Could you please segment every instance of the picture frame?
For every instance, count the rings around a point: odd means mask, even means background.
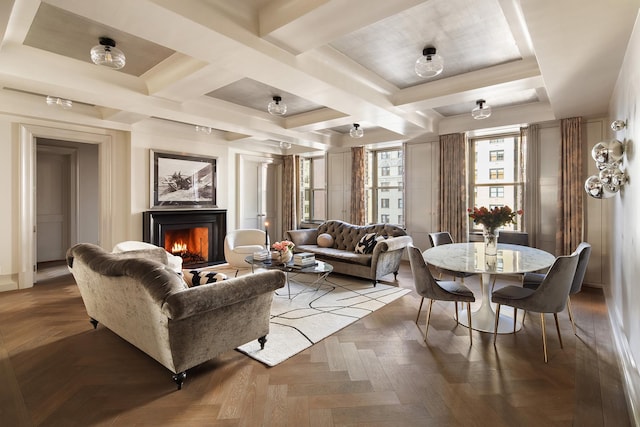
[[[151,208],[196,207],[216,208],[217,159],[213,157],[200,156],[150,150],[151,187]]]

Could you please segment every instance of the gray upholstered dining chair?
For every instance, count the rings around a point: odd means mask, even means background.
[[[448,244],[454,243],[451,234],[447,231],[442,232],[438,232],[428,233],[429,241],[432,247]],[[453,276],[454,280],[459,277],[463,285],[465,277],[473,276],[473,273],[459,272],[438,268],[434,268],[438,273],[438,280],[441,280],[443,274]],[[422,299],[420,306],[415,322],[418,323],[420,313],[422,306],[423,301]],[[458,321],[458,306],[456,301],[455,303],[456,321]]]
[[[527,232],[507,230],[500,230],[498,236],[498,243],[511,244],[523,246],[529,246],[529,237]]]
[[[577,331],[571,305],[571,295],[574,295],[581,291],[582,286],[591,251],[591,245],[586,242],[581,242],[573,253],[578,253],[578,264],[574,278],[569,292],[569,296],[567,300],[567,308],[574,334],[577,335]],[[537,289],[543,281],[545,274],[539,273],[526,273],[523,278],[523,282],[522,283],[524,288]]]
[[[507,305],[514,308],[514,334],[516,329],[517,310],[534,311],[540,313],[543,340],[544,362],[548,362],[544,313],[553,313],[561,348],[563,348],[562,340],[558,323],[557,313],[565,309],[570,289],[576,272],[578,261],[578,253],[567,256],[557,257],[537,289],[524,288],[519,286],[507,286],[492,293],[491,301],[496,304],[496,316],[494,332],[494,346],[496,341],[500,310],[501,305]]]
[[[460,282],[450,281],[436,281],[433,277],[422,255],[420,249],[410,244],[407,248],[411,268],[417,293],[422,297],[418,314],[418,318],[425,297],[429,300],[424,339],[426,343],[432,306],[434,300],[447,301],[451,301],[455,303],[456,307],[456,322],[458,323],[458,315],[457,302],[467,302],[467,313],[469,328],[470,345],[472,342],[472,325],[470,303],[476,301],[473,292]]]

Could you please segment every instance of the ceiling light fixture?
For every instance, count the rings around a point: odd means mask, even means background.
[[[210,127],[196,125],[195,128],[196,132],[203,133],[207,135],[210,135],[212,132],[212,128]]]
[[[272,101],[268,103],[267,109],[270,114],[275,115],[283,115],[286,113],[287,109],[287,105],[283,103],[281,103],[282,99],[280,96],[273,96]]]
[[[355,138],[359,138],[363,137],[364,133],[363,129],[361,129],[359,124],[358,123],[354,123],[352,128],[350,129],[349,133],[351,137]]]
[[[422,56],[417,59],[415,63],[415,71],[418,76],[428,78],[434,77],[440,74],[444,68],[444,61],[442,57],[436,53],[436,48],[431,46],[423,48]]]
[[[280,141],[279,144],[280,148],[283,149],[287,150],[291,148],[292,146],[292,144],[284,141]]]
[[[115,48],[116,44],[113,39],[106,37],[99,37],[99,45],[94,46],[91,50],[91,59],[96,65],[100,65],[115,69],[120,69],[125,66],[126,60],[124,53],[119,49]]]
[[[492,110],[490,106],[485,103],[487,102],[483,99],[481,99],[476,101],[476,107],[472,110],[471,114],[473,118],[478,120],[487,118],[491,116]]]
[[[60,97],[47,96],[46,98],[46,102],[48,106],[57,106],[63,109],[71,109],[73,104],[71,100],[59,98]]]

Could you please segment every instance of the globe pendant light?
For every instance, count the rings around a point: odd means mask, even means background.
[[[352,128],[351,128],[349,133],[351,137],[355,138],[359,138],[363,137],[364,133],[363,129],[361,129],[359,124],[358,123],[354,123]]]
[[[100,65],[115,69],[120,69],[125,66],[126,60],[124,53],[119,49],[115,48],[116,44],[113,39],[106,37],[99,37],[99,45],[95,46],[91,49],[91,59],[96,65]]]
[[[434,77],[440,74],[443,70],[444,66],[444,62],[442,57],[436,53],[436,47],[427,47],[423,49],[423,55],[416,60],[415,67],[415,71],[418,76],[428,78]]]
[[[484,119],[490,117],[492,110],[490,106],[486,105],[486,101],[482,99],[476,101],[476,106],[471,113],[473,118],[477,120]]]
[[[286,113],[287,109],[287,105],[281,102],[282,98],[279,96],[275,96],[271,99],[273,100],[268,104],[267,109],[270,114],[275,115],[283,115]]]

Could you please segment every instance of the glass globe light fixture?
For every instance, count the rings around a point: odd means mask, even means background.
[[[485,103],[487,102],[483,99],[481,99],[476,101],[476,107],[472,110],[471,114],[474,119],[478,120],[485,119],[491,116],[492,110],[490,106]]]
[[[279,96],[275,96],[271,99],[273,100],[268,104],[267,109],[268,112],[273,115],[282,115],[286,114],[287,109],[287,105],[281,102],[282,98]]]
[[[603,164],[609,164],[609,152],[608,143],[604,142],[599,142],[593,146],[591,154],[593,159],[598,163]]]
[[[600,171],[598,177],[604,188],[604,190],[609,192],[614,193],[618,192],[622,187],[626,181],[626,173],[619,168],[617,164],[604,169]]]
[[[422,56],[416,60],[414,69],[418,76],[428,78],[434,77],[442,73],[444,66],[444,61],[442,57],[436,53],[436,47],[427,47],[423,49]]]
[[[608,158],[610,163],[617,163],[621,162],[624,154],[624,145],[620,140],[614,139],[608,142]]]
[[[60,97],[47,96],[46,98],[46,102],[48,106],[57,106],[63,109],[68,109],[72,108],[73,104],[71,100],[59,98]]]
[[[616,120],[611,123],[611,129],[617,132],[623,130],[626,126],[626,121],[622,120]]]
[[[116,44],[113,39],[106,37],[99,37],[99,45],[94,46],[91,50],[91,59],[94,64],[108,67],[114,69],[120,69],[124,67],[126,63],[126,59],[124,54],[121,50],[116,48]]]
[[[351,137],[355,138],[359,138],[363,137],[364,133],[363,129],[361,129],[359,124],[358,123],[354,123],[352,128],[350,129],[349,133]]]

